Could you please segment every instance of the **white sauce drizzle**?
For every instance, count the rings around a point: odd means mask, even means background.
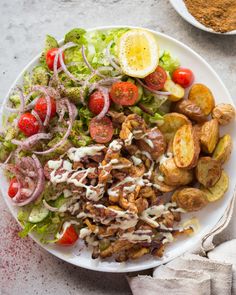
[[[69,149],[67,153],[68,156],[71,161],[77,162],[79,161],[86,156],[93,156],[97,154],[97,152],[103,151],[102,150],[106,147],[103,145],[97,145],[99,146],[93,145],[95,146],[82,147],[78,148],[74,148],[74,147]]]

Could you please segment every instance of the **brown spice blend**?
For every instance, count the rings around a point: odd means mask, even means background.
[[[214,31],[223,33],[231,31],[236,29],[236,0],[184,0],[186,6],[189,12],[200,22],[204,25],[213,29]]]

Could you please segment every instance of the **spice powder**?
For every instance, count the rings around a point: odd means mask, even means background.
[[[214,31],[223,33],[229,31],[236,30],[236,0],[184,0],[186,6],[189,12],[200,22],[204,25],[213,29]]]

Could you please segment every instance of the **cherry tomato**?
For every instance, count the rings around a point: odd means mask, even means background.
[[[8,194],[10,198],[16,197],[15,196],[17,193],[19,188],[19,184],[16,178],[14,177],[10,182],[10,184],[8,190]]]
[[[110,98],[117,104],[128,106],[134,105],[135,103],[138,99],[138,87],[132,83],[130,82],[117,82],[113,84],[110,91]]]
[[[59,49],[58,48],[54,48],[49,50],[48,50],[46,54],[46,61],[47,65],[50,70],[53,70],[53,68],[55,56]],[[57,68],[60,68],[61,66],[60,59],[58,58]],[[65,59],[64,52],[62,52],[62,55],[64,61]]]
[[[111,140],[114,133],[114,129],[111,121],[108,117],[104,117],[100,120],[95,119],[97,118],[93,118],[90,122],[89,129],[91,137],[98,143],[106,143],[110,141]]]
[[[189,87],[193,82],[194,80],[194,76],[193,72],[189,69],[185,68],[178,68],[173,72],[172,79],[174,82],[180,85],[185,88]]]
[[[101,91],[97,90],[90,95],[88,103],[88,106],[90,110],[93,114],[99,114],[102,110],[104,106],[104,99],[103,95]]]
[[[37,101],[36,105],[35,105],[34,109],[38,114],[41,120],[44,121],[46,117],[47,111],[47,105],[46,98],[44,97],[40,97]],[[50,118],[54,117],[56,113],[56,104],[55,100],[51,97],[50,99],[51,103],[51,109]]]
[[[164,86],[165,83],[167,79],[167,75],[165,70],[160,66],[158,66],[154,72],[150,74],[146,77],[145,76],[144,80],[147,86],[154,90],[161,90]]]
[[[35,116],[30,113],[24,113],[26,114],[22,114],[18,122],[18,127],[21,131],[23,133],[27,136],[30,136],[35,134],[38,133],[39,129],[39,124]]]
[[[58,244],[66,246],[70,246],[74,244],[75,244],[75,243],[78,239],[78,235],[73,225],[70,225],[70,226],[66,228],[66,229],[63,233],[62,237],[57,241]]]

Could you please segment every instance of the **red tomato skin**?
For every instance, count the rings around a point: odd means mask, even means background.
[[[165,70],[160,66],[158,66],[154,72],[150,74],[146,77],[145,76],[144,80],[147,86],[154,90],[158,90],[156,91],[163,89],[165,83],[167,79],[167,75]]]
[[[104,106],[104,98],[101,91],[97,90],[91,94],[89,98],[88,105],[89,109],[92,113],[97,115],[98,114],[101,112]]]
[[[114,133],[114,129],[111,121],[108,117],[104,117],[100,120],[97,120],[96,117],[90,121],[89,130],[91,136],[93,140],[94,140],[98,143],[105,143],[109,142],[112,138]]]
[[[46,54],[46,61],[47,65],[50,70],[53,70],[53,68],[55,56],[59,49],[58,48],[54,48],[49,50],[48,50]],[[58,58],[57,68],[60,68],[61,66],[60,59]],[[62,52],[62,55],[64,61],[65,59],[64,52]]]
[[[39,124],[36,118],[30,113],[26,113],[22,114],[18,122],[18,127],[23,134],[24,132],[24,135],[29,136],[33,135],[38,133],[39,129]]]
[[[46,98],[44,97],[40,97],[37,101],[36,105],[35,105],[34,109],[38,114],[41,120],[44,121],[46,117],[47,109],[47,105]],[[51,105],[51,111],[50,118],[53,118],[56,114],[56,103],[54,99],[55,98],[50,97]]]
[[[79,238],[77,233],[73,225],[69,225],[71,226],[67,227],[63,234],[63,236],[56,242],[59,244],[65,246],[71,246],[75,244],[75,243],[78,239]]]
[[[130,82],[117,82],[113,84],[110,91],[110,97],[114,103],[122,105],[127,106],[131,106],[135,104],[138,99],[138,87],[134,84]]]
[[[15,196],[17,193],[19,188],[19,184],[16,178],[14,177],[15,178],[11,179],[10,184],[8,190],[8,194],[10,198],[16,197]]]
[[[172,75],[172,80],[176,83],[180,85],[184,88],[188,88],[193,82],[194,80],[194,76],[193,72],[189,69],[185,68],[179,68],[175,70]]]

